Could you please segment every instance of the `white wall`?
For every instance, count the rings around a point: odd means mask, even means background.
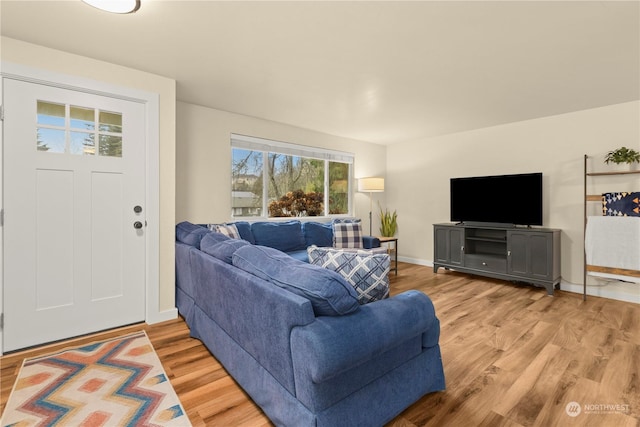
[[[159,112],[159,137],[160,199],[159,273],[158,310],[161,312],[174,310],[175,306],[175,264],[174,260],[175,222],[175,104],[176,95],[175,81],[167,78],[111,64],[72,54],[27,43],[2,36],[1,40],[1,60],[58,74],[73,76],[83,79],[88,79],[147,92],[159,94],[160,101]]]
[[[400,257],[405,260],[431,265],[433,258],[433,223],[449,222],[449,178],[455,177],[535,172],[543,172],[544,200],[544,227],[562,229],[562,280],[576,284],[583,284],[583,173],[584,153],[593,156],[593,167],[598,170],[606,170],[603,160],[605,153],[622,145],[640,150],[640,101],[627,103],[432,138],[427,138],[395,144],[388,147],[386,199],[389,207],[398,211]],[[640,179],[637,174],[611,178],[597,187],[597,191],[640,191]],[[501,201],[487,200],[487,210]],[[640,301],[640,286],[633,289]]]
[[[159,76],[2,37],[2,60],[55,72],[73,75],[160,94],[160,310],[174,308],[174,224],[179,221],[218,222],[230,220],[230,133],[236,133],[355,153],[355,177],[386,176],[386,192],[374,195],[374,212],[378,201],[391,210],[398,209],[400,258],[406,261],[430,264],[433,258],[432,224],[449,220],[449,177],[542,171],[544,175],[544,226],[562,229],[562,279],[572,283],[582,283],[583,225],[582,206],[583,154],[595,156],[594,166],[602,170],[605,166],[600,162],[606,152],[623,145],[640,149],[640,105],[639,101],[439,137],[403,142],[388,147],[333,136],[282,124],[175,101],[175,81]],[[355,193],[355,215],[362,218],[368,227],[369,198],[367,194]],[[631,179],[627,177],[611,178],[611,187],[602,183],[597,191],[617,191]],[[379,219],[374,215],[374,235]],[[634,191],[640,189],[639,181],[635,181]]]
[[[178,101],[177,110],[177,176],[176,221],[186,220],[196,223],[208,223],[231,221],[231,197],[230,193],[231,171],[231,158],[230,135],[233,133],[322,148],[347,152],[355,154],[354,173],[355,178],[370,176],[385,176],[386,154],[386,147],[374,144],[329,135],[283,124],[199,106]],[[355,215],[362,218],[364,222],[364,228],[368,230],[368,214],[370,205],[368,195],[355,192]],[[375,199],[384,202],[383,194],[374,195]],[[357,181],[351,184],[357,189]],[[374,216],[374,231],[377,224]]]

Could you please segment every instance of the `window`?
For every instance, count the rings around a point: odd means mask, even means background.
[[[232,156],[232,171],[231,184],[233,217],[287,217],[345,215],[350,214],[351,198],[350,184],[352,175],[353,154],[302,146],[263,139],[233,134],[231,138]]]
[[[62,104],[38,100],[37,105],[37,118],[36,149],[41,152],[96,156],[122,157],[122,114],[114,112],[109,112],[91,108]]]

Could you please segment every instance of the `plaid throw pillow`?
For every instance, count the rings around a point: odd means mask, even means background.
[[[363,248],[362,238],[361,223],[359,222],[353,222],[349,223],[345,222],[333,222],[333,246],[337,248]]]
[[[235,239],[239,239],[241,238],[238,230],[235,224],[230,224],[224,223],[226,224],[210,224],[208,228],[213,231],[220,233],[230,238]]]
[[[386,254],[375,254],[370,251],[350,251],[341,249],[323,248],[312,246],[307,249],[310,263],[337,272],[354,288],[358,295],[358,301],[360,305],[387,298],[389,294],[390,255]]]

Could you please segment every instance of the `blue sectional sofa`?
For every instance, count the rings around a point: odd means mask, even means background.
[[[264,221],[253,222],[241,221],[235,222],[223,225],[233,225],[237,230],[241,238],[253,244],[275,248],[299,260],[308,262],[307,248],[313,245],[320,247],[331,247],[333,243],[333,232],[332,223],[304,222],[297,220],[291,220],[278,222]],[[362,236],[362,248],[367,249],[372,249],[380,247],[380,240],[374,236]],[[210,229],[215,228],[216,224],[200,224]]]
[[[179,312],[189,326],[192,336],[202,341],[216,358],[276,426],[382,426],[425,394],[445,389],[445,383],[439,344],[440,327],[431,300],[424,293],[413,290],[360,306],[353,289],[341,276],[333,271],[295,259],[279,250],[228,237],[195,224],[181,223],[176,226],[176,301]]]

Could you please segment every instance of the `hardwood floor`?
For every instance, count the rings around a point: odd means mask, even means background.
[[[581,295],[558,291],[554,297],[547,297],[545,289],[451,272],[432,273],[430,268],[400,262],[398,276],[391,275],[392,295],[410,289],[420,289],[432,297],[441,325],[440,341],[447,385],[446,391],[427,395],[398,415],[387,427],[438,426],[617,426],[640,426],[640,305],[594,297],[584,302]],[[176,391],[194,426],[268,426],[272,425],[257,406],[249,399],[199,341],[191,338],[185,323],[180,319],[155,325],[138,325],[0,357],[0,407],[3,411],[23,358],[50,352],[77,342],[87,342],[145,328]],[[581,412],[574,418],[565,409],[573,402],[579,403]]]

